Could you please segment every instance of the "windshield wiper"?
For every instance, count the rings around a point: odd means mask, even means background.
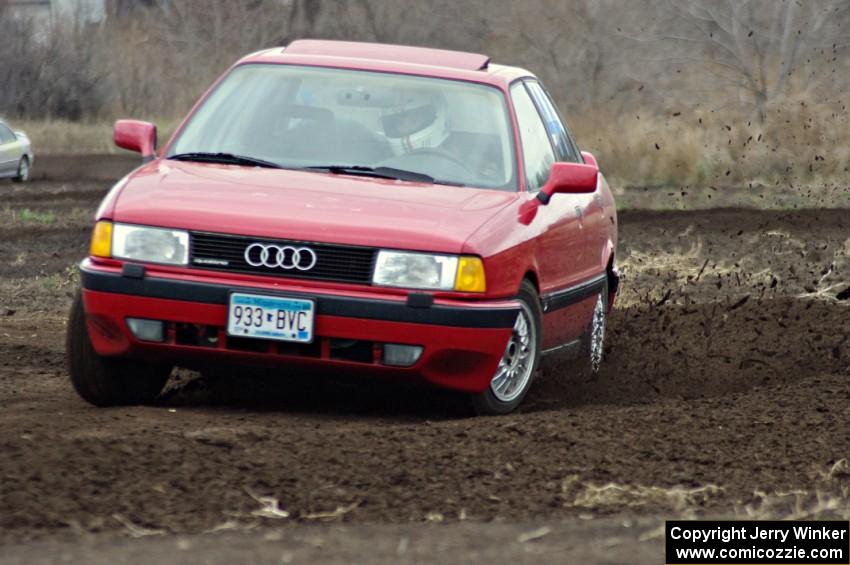
[[[373,167],[358,165],[318,165],[303,168],[308,170],[325,171],[335,174],[342,174],[366,176],[389,179],[432,184],[443,184],[457,186],[463,186],[461,183],[439,180],[427,174],[418,172],[390,167]]]
[[[223,152],[187,152],[169,156],[168,159],[187,161],[191,161],[217,163],[281,169],[285,168],[275,163],[252,157]]]
[[[335,174],[345,174],[367,176],[415,182],[433,183],[434,179],[429,175],[421,173],[388,167],[372,167],[357,165],[319,165],[306,167],[304,168],[310,170],[326,171]]]

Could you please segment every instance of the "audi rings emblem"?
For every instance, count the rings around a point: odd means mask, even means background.
[[[255,267],[279,268],[287,270],[295,269],[305,271],[312,269],[317,263],[316,253],[308,247],[297,247],[289,245],[279,245],[254,243],[245,248],[244,258],[248,265]]]

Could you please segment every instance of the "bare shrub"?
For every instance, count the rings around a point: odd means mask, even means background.
[[[97,71],[93,63],[100,48],[98,44],[89,40],[87,26],[70,21],[56,27],[51,35],[38,35],[31,21],[12,17],[5,6],[0,3],[0,37],[4,38],[0,55],[0,113],[27,118],[64,118],[73,120],[100,114],[104,105],[104,92],[101,81],[103,74]]]
[[[290,20],[292,7],[276,0],[253,0],[249,2],[214,2],[187,0],[179,2],[155,2],[147,9],[133,9],[126,17],[113,19],[102,31],[102,41],[110,48],[102,52],[98,64],[108,76],[113,97],[109,102],[113,114],[174,117],[183,115],[214,79],[238,59],[249,52],[284,44]]]

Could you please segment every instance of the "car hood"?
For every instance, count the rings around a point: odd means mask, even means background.
[[[500,210],[517,199],[517,193],[320,173],[159,160],[142,167],[129,177],[115,200],[111,214],[113,221],[262,237],[456,253],[463,251],[464,242],[484,223]]]

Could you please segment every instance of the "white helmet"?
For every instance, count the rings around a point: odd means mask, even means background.
[[[386,110],[381,120],[385,135],[394,152],[398,155],[419,149],[436,148],[449,136],[449,128],[445,96],[439,92],[417,91],[401,91],[398,97],[399,103]]]

